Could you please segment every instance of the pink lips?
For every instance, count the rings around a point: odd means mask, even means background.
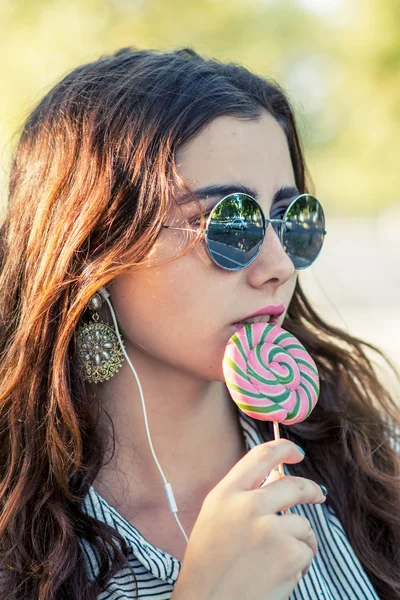
[[[282,303],[281,305],[269,305],[250,315],[246,316],[243,320],[246,320],[255,317],[263,315],[279,316],[285,312],[285,307]]]
[[[244,321],[245,321],[253,317],[264,315],[271,315],[270,322],[272,324],[277,322],[277,318],[285,312],[286,308],[283,304],[279,305],[269,305],[252,314],[245,317],[238,322],[234,323],[233,326],[237,329],[244,326]]]

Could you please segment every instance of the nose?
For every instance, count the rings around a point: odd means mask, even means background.
[[[257,287],[268,285],[274,289],[279,287],[288,281],[295,273],[295,268],[292,261],[284,250],[279,237],[271,222],[267,227],[264,242],[260,253],[247,270],[247,274],[250,285]]]

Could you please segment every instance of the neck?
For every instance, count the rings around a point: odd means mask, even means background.
[[[142,384],[152,444],[167,481],[172,485],[179,511],[201,506],[206,495],[228,472],[245,453],[246,449],[236,407],[229,395],[224,382],[213,382],[196,379],[190,374],[180,372],[132,349],[126,348]],[[142,506],[149,510],[163,510],[166,505],[162,478],[153,458],[147,437],[141,401],[135,378],[125,360],[123,366],[113,378],[98,387],[98,397],[113,421],[115,432],[115,454],[109,463],[101,469],[93,485],[102,496],[127,516],[133,518]]]

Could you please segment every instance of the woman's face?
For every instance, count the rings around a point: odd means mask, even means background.
[[[205,242],[201,242],[186,255],[166,265],[124,275],[114,280],[110,286],[111,299],[129,352],[145,354],[163,365],[201,379],[223,381],[222,362],[226,344],[237,328],[232,325],[270,304],[284,304],[287,310],[295,287],[296,273],[292,262],[285,252],[273,228],[269,224],[263,247],[256,259],[247,267],[238,271],[227,271],[217,266],[208,255]],[[244,121],[228,116],[216,118],[205,130],[179,149],[176,157],[179,172],[193,190],[210,184],[242,184],[258,192],[258,200],[266,217],[270,216],[271,203],[275,192],[283,186],[295,187],[295,179],[286,138],[282,129],[268,113],[264,112],[260,120]],[[153,260],[177,256],[189,234],[182,231],[163,229],[150,255]],[[196,203],[172,207],[167,224],[181,227],[190,227],[184,217],[197,213]],[[205,206],[215,205],[221,196],[202,201]],[[281,325],[285,313],[277,321]]]

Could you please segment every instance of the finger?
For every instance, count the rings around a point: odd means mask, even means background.
[[[304,577],[308,572],[311,566],[314,556],[309,546],[303,542],[299,542],[299,544],[301,544],[305,546],[304,559],[305,563],[302,569],[302,571],[301,576]]]
[[[258,488],[265,479],[268,473],[281,463],[295,464],[303,461],[304,455],[297,445],[288,440],[280,439],[260,444],[252,448],[228,473],[221,482],[224,486],[228,486],[237,490],[250,490]]]
[[[262,503],[262,510],[265,514],[270,513],[277,513],[299,504],[315,504],[324,502],[326,499],[319,485],[308,479],[300,477],[286,476],[254,491],[259,494],[259,499]]]
[[[296,582],[298,583],[303,576],[307,573],[317,552],[317,541],[313,530],[308,520],[304,516],[292,514],[285,516],[273,516],[271,521],[271,515],[265,515],[261,518],[261,528],[265,524],[265,528],[271,530],[271,527],[278,529],[280,538],[285,544],[285,549],[282,555],[282,560],[287,561],[290,566],[290,571],[297,573]]]
[[[315,533],[312,528],[310,523],[306,517],[294,514],[290,514],[283,516],[279,516],[279,521],[281,530],[294,537],[298,540],[308,545],[313,552],[314,557],[317,553],[318,543]]]
[[[309,570],[311,566],[314,556],[313,552],[309,545],[300,540],[292,540],[296,545],[296,551],[294,557],[292,552],[291,568],[297,572],[295,579],[296,584],[300,583],[301,578],[305,576]]]

